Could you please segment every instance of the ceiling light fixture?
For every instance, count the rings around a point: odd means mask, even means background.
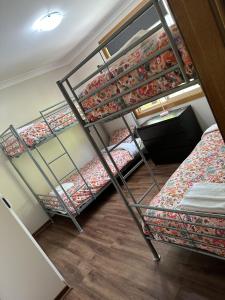
[[[51,12],[35,21],[32,28],[36,31],[40,31],[38,32],[45,31],[50,31],[56,28],[61,23],[63,16],[60,12],[58,12],[54,11],[56,12]]]

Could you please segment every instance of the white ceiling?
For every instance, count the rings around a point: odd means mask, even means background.
[[[90,40],[101,31],[103,32],[106,27],[124,10],[132,3],[137,2],[133,0],[0,0],[0,35],[1,39],[0,44],[0,86],[18,80],[27,74],[31,76],[37,73],[43,73],[43,70],[49,70],[68,63],[69,58],[68,55],[75,57],[78,53]],[[33,32],[32,27],[35,20],[49,11],[61,11],[64,15],[63,20],[59,27],[53,31],[47,32]]]

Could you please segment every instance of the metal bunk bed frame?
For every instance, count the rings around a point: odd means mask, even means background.
[[[32,194],[36,199],[47,214],[53,223],[52,215],[58,215],[70,218],[79,232],[83,231],[82,227],[75,218],[98,197],[99,197],[101,193],[111,185],[110,181],[97,192],[93,193],[90,187],[61,140],[59,136],[61,133],[70,128],[79,124],[78,122],[73,123],[56,131],[52,123],[56,121],[56,119],[52,121],[48,121],[48,118],[53,114],[62,110],[68,106],[67,102],[64,100],[53,105],[41,111],[40,110],[41,117],[23,125],[19,128],[16,128],[12,125],[3,132],[0,136],[0,146],[2,149],[4,154],[10,162],[12,166],[24,182]],[[26,152],[56,196],[45,195],[36,193],[29,183],[28,181],[16,165],[14,160]],[[17,129],[19,129],[41,119],[46,123],[51,133],[48,137],[41,141],[31,148],[27,145],[20,135]],[[74,194],[69,195],[62,185],[63,181],[77,171],[84,183],[76,189],[75,193],[79,191],[84,186],[86,186],[90,192],[91,196],[86,202],[75,208],[71,199]],[[53,139],[56,138],[63,151],[61,154],[49,162],[45,157],[39,147]],[[65,155],[67,155],[73,166],[72,170],[59,179],[50,165]],[[56,189],[56,188],[49,177],[36,159],[33,154],[33,150],[35,150],[47,168],[57,184],[62,190],[75,210],[75,214],[71,213],[69,209]],[[3,144],[8,138],[13,136],[15,137],[16,141],[24,147],[24,151],[17,156],[11,157],[5,153]],[[43,202],[44,199],[51,199],[53,198],[57,199],[65,211],[67,213],[62,213],[56,210],[50,209],[45,206]],[[138,160],[133,167],[130,163],[123,168],[120,172],[125,172],[125,178],[129,177],[134,171],[137,168],[141,165],[142,161]]]
[[[225,215],[186,211],[186,210],[167,209],[143,204],[143,201],[150,191],[155,187],[159,188],[152,171],[136,140],[136,136],[133,134],[125,117],[126,114],[143,105],[198,83],[200,82],[197,78],[189,79],[186,75],[180,55],[169,28],[160,7],[158,0],[149,0],[147,4],[107,39],[73,69],[61,80],[57,81],[58,86],[82,127],[108,173],[115,187],[133,218],[152,253],[155,261],[159,261],[160,257],[151,241],[157,241],[175,246],[195,252],[218,258],[225,259],[224,257],[200,249],[195,246],[199,243],[203,245],[205,243],[194,240],[191,235],[216,238],[208,234],[189,232],[187,225],[194,225],[194,223],[183,220],[183,215],[193,215],[201,217],[213,217],[225,219]],[[124,92],[103,101],[99,104],[86,112],[83,111],[81,106],[77,109],[78,105],[87,98],[112,83],[117,83],[118,79],[127,74],[138,66],[135,66],[114,77],[105,84],[86,97],[80,98],[76,95],[76,90],[99,73],[111,65],[115,61],[137,45],[162,27],[169,38],[169,47],[172,49],[178,64],[151,77],[147,80]],[[97,123],[101,123],[118,118],[122,118],[141,156],[142,160],[148,169],[152,179],[152,183],[146,192],[137,200],[132,193],[126,181],[126,177],[119,171],[96,126]],[[161,23],[135,42],[106,62],[105,62],[101,52],[103,48],[121,32],[148,9],[154,5]],[[123,101],[122,96],[143,85],[166,74],[175,69],[179,69],[183,77],[183,84],[141,102],[128,106]],[[191,246],[185,245],[181,245],[166,240],[163,236],[167,237],[170,235],[154,230],[156,224],[146,222],[145,217],[152,218],[144,213],[146,209],[151,209],[155,211],[164,211],[177,213],[179,219],[175,221],[185,227],[179,231],[186,237],[179,236],[179,239],[190,242]],[[116,99],[123,103],[123,109],[110,115],[96,121],[90,122],[85,118],[85,114],[96,108],[104,105]],[[73,87],[71,81],[73,75],[91,59],[97,54],[100,54],[103,60],[103,65],[90,75]],[[114,176],[90,131],[91,126],[95,130],[107,153],[115,167],[122,182],[124,187],[120,185],[118,179]],[[151,55],[147,60],[154,58],[168,49],[168,46]],[[218,229],[225,229],[224,227],[220,227],[202,224],[203,227]],[[148,236],[143,231],[143,223],[148,230]],[[213,245],[210,245],[217,249],[225,248]],[[160,235],[162,239],[157,239],[154,235]],[[147,61],[143,60],[139,65],[143,64]],[[168,219],[166,218],[154,217],[157,219]],[[165,224],[160,226],[168,228]],[[82,110],[82,114],[80,114],[79,110]],[[172,227],[172,229],[180,230]]]
[[[76,216],[80,214],[92,201],[96,199],[96,195],[93,194],[88,184],[74,161],[61,140],[59,136],[63,131],[76,125],[78,125],[78,121],[72,124],[56,131],[55,132],[54,127],[51,126],[51,122],[48,121],[48,117],[55,113],[56,111],[61,110],[68,106],[69,109],[68,104],[62,101],[40,112],[41,118],[34,119],[32,122],[43,119],[47,125],[51,133],[52,134],[45,139],[36,144],[31,148],[27,145],[23,139],[18,131],[18,129],[11,125],[0,135],[1,145],[4,154],[10,162],[12,166],[24,182],[32,194],[36,199],[47,214],[53,223],[52,215],[56,214],[70,218],[76,227],[79,232],[84,231],[76,219]],[[14,160],[26,152],[32,161],[54,193],[55,196],[44,195],[36,193],[22,173],[16,165]],[[64,188],[62,184],[65,179],[74,172],[77,172],[84,182],[74,193],[78,192],[82,187],[86,185],[90,192],[91,197],[83,206],[76,208],[74,205],[70,195],[68,193]],[[48,162],[39,148],[42,145],[53,139],[55,137],[63,151],[64,152],[52,160]],[[72,170],[64,176],[62,178],[58,178],[53,169],[50,165],[65,155],[66,155],[73,166],[73,170]],[[43,169],[33,154],[33,150],[37,150],[36,151],[54,179],[60,187],[68,199],[71,205],[75,209],[75,214],[72,213],[63,200],[52,181]],[[11,157],[5,153],[4,148],[4,144],[9,137],[14,137],[16,142],[23,146],[24,151],[17,156]],[[54,198],[58,200],[64,212],[62,213],[56,210],[53,210],[46,207],[45,206],[42,199]],[[32,123],[30,122],[25,124],[21,128]]]

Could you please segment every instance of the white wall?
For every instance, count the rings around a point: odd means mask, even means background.
[[[62,100],[63,98],[55,82],[63,77],[67,73],[70,68],[61,68],[59,69],[10,87],[0,91],[0,132],[4,131],[10,124],[20,126],[29,121],[40,116],[39,111]],[[16,173],[12,168],[9,162],[1,152],[0,155],[0,174],[1,178],[0,185],[0,192],[11,200],[13,209],[17,212],[20,218],[31,232],[36,231],[48,218],[30,192],[20,179]],[[66,131],[60,136],[65,143],[71,155],[80,168],[96,154],[80,126],[79,125]],[[15,161],[20,170],[32,185],[36,192],[45,194],[49,192],[50,188],[43,179],[43,178],[37,170],[32,164],[26,153]],[[57,144],[54,140],[45,145],[41,148],[46,158],[55,158],[59,152]],[[58,174],[66,175],[65,160],[62,159],[56,167]],[[108,136],[104,136],[106,141]]]
[[[62,277],[52,264],[48,258],[43,252],[18,218],[14,214],[11,210],[6,207],[1,198],[0,199],[0,234],[1,238],[0,257],[0,300],[53,300],[63,289],[66,285]]]

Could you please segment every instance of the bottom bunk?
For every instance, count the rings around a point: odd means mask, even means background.
[[[69,216],[68,211],[75,217],[79,214],[105,190],[108,186],[112,184],[110,177],[98,157],[96,156],[79,170],[80,174],[74,171],[67,178],[63,180],[59,186],[55,187],[55,189],[63,202],[66,205],[67,211],[63,206],[61,202],[53,190],[47,195],[37,195],[40,201],[43,205],[45,209],[50,215],[59,214],[65,216]],[[131,175],[136,168],[141,165],[142,161],[139,153],[127,129],[119,129],[114,132],[110,139],[108,149],[117,167],[123,174],[125,177]],[[104,149],[102,151],[103,155],[115,177],[119,175],[112,161]],[[138,139],[136,139],[141,148],[143,148],[142,142]],[[86,182],[85,184],[80,175],[81,173]]]
[[[204,133],[201,140],[196,147],[170,178],[158,194],[150,201],[150,205],[137,205],[137,207],[141,207],[143,212],[145,223],[143,227],[146,235],[150,239],[181,246],[199,252],[203,252],[210,255],[215,255],[219,257],[225,257],[225,192],[225,160],[225,145],[217,126],[213,125]],[[191,188],[200,184],[207,185],[205,192],[206,196],[196,197],[195,201],[196,209],[194,205],[189,207],[184,205],[184,200],[189,197]],[[214,190],[215,198],[210,199],[210,185],[207,183],[219,183],[219,195]]]

